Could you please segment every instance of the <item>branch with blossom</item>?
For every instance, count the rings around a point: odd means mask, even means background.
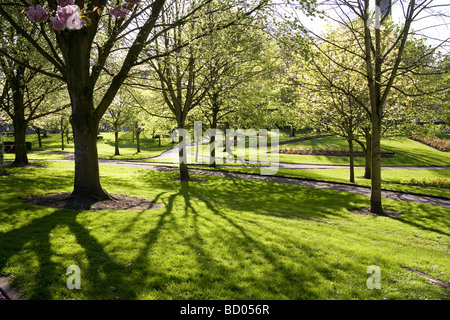
[[[67,29],[72,30],[78,30],[87,25],[89,20],[84,14],[86,9],[81,10],[79,6],[75,4],[75,0],[57,0],[57,9],[54,16],[51,20],[51,25],[53,29],[59,31]],[[141,0],[124,0],[123,4],[114,7],[110,7],[109,10],[110,15],[118,19],[127,17],[133,6],[141,3]],[[30,6],[25,10],[28,17],[32,22],[41,23],[46,21],[49,19],[49,15],[45,8],[40,5]]]

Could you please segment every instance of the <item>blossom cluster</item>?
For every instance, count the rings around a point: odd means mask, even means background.
[[[52,25],[55,30],[63,30],[67,27],[69,29],[73,30],[77,30],[81,29],[85,24],[86,26],[86,21],[81,18],[81,11],[79,7],[74,3],[74,0],[58,0],[58,4],[56,14],[56,16],[52,18]]]
[[[51,20],[52,26],[54,30],[63,30],[67,28],[71,30],[78,30],[87,24],[86,20],[82,18],[82,12],[79,6],[75,4],[75,0],[57,0],[57,8],[55,16]],[[130,11],[133,5],[139,4],[142,0],[124,0],[124,4],[114,7],[110,7],[109,10],[110,15],[116,18],[126,18]],[[27,15],[30,20],[37,23],[39,23],[49,20],[49,13],[40,5],[35,6],[30,6],[27,10]]]

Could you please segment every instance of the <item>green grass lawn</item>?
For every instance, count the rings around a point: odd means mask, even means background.
[[[144,133],[141,134],[140,144],[141,148],[141,152],[137,154],[136,141],[132,142],[132,132],[119,132],[119,146],[120,156],[114,156],[115,148],[114,133],[110,132],[103,132],[98,135],[104,137],[97,142],[99,158],[110,159],[140,159],[157,156],[162,152],[172,147],[171,138],[162,138],[160,147],[158,139],[153,139]],[[48,138],[42,139],[43,148],[39,148],[37,136],[36,134],[27,135],[27,141],[32,143],[32,151],[40,151],[44,150],[51,151],[62,151],[61,144],[61,138],[60,134],[49,134]],[[39,154],[39,159],[58,159],[58,156],[44,155],[41,153],[33,153],[33,152],[28,155],[31,160]],[[65,138],[64,145],[64,151],[72,153],[74,152],[73,138],[68,144]],[[5,159],[14,159],[14,155],[9,154]],[[60,156],[59,156],[59,158],[65,158]]]
[[[394,158],[382,158],[382,166],[450,166],[450,153],[439,151],[423,144],[406,138],[382,140],[382,150],[395,152]],[[168,137],[161,139],[161,146],[158,145],[158,139],[152,139],[143,134],[141,140],[141,153],[136,153],[136,142],[132,142],[131,132],[121,132],[119,136],[119,142],[120,156],[114,156],[114,133],[101,133],[103,139],[98,141],[98,148],[99,158],[110,159],[131,159],[138,160],[157,156],[166,150],[175,146]],[[349,157],[279,154],[279,163],[319,164],[340,165],[348,165]],[[348,148],[345,139],[334,136],[322,138],[293,143],[293,146],[318,148],[322,149],[329,148],[340,150]],[[33,143],[33,151],[61,151],[60,134],[50,134],[49,138],[43,139],[43,148],[39,148],[37,142],[37,135],[28,135],[26,140]],[[62,159],[61,155],[52,155],[32,152],[29,159]],[[245,158],[255,160],[260,159],[257,150],[247,148]],[[64,151],[74,153],[73,139],[68,145],[66,141]],[[364,157],[355,157],[355,165],[364,165]],[[280,131],[280,141],[290,139],[286,132]],[[209,155],[209,144],[202,145],[203,155]],[[295,138],[310,136],[317,133],[298,134]],[[13,159],[14,155],[6,153],[5,160]],[[195,154],[195,150],[193,146],[187,150],[191,155]]]
[[[23,203],[18,197],[56,192],[71,191],[73,180],[73,163],[47,162],[47,168],[7,168],[9,175],[0,177],[0,274],[9,276],[13,284],[27,299],[381,299],[450,299],[449,291],[431,284],[424,278],[401,268],[406,267],[423,272],[444,281],[450,282],[450,228],[447,208],[390,200],[383,201],[385,208],[403,212],[401,216],[394,218],[353,214],[350,210],[369,206],[369,200],[367,196],[257,181],[202,176],[203,181],[183,183],[173,180],[179,174],[100,165],[103,186],[108,192],[139,196],[155,200],[164,206],[157,210],[82,211],[46,208]],[[81,267],[81,290],[66,289],[66,270],[71,264]],[[368,290],[366,282],[370,275],[366,271],[372,264],[381,267],[381,289]]]
[[[394,153],[394,158],[382,158],[382,166],[450,166],[450,153],[439,151],[423,144],[406,138],[399,138],[397,139],[386,139],[382,140],[382,151],[390,151]],[[287,154],[279,153],[279,163],[319,164],[326,165],[349,165],[349,157],[339,156],[311,155],[303,155]],[[342,138],[335,136],[330,136],[321,138],[298,142],[291,143],[285,146],[303,147],[317,149],[348,150],[347,142]],[[259,160],[258,150],[254,148],[247,148],[245,156],[246,160]],[[364,165],[365,161],[364,157],[354,157],[355,165]],[[205,157],[209,155],[209,144],[202,145],[202,153]],[[195,154],[195,147],[188,147],[188,153]],[[362,151],[359,145],[355,145],[356,150]],[[231,147],[234,152],[237,147]],[[282,144],[280,148],[285,147]],[[270,144],[268,148],[270,151]]]
[[[398,139],[396,140],[383,140],[382,144],[385,151],[391,151],[395,153],[394,158],[382,158],[382,166],[450,166],[450,153],[442,152],[410,139]],[[382,184],[383,188],[408,192],[412,192],[440,196],[450,197],[450,190],[445,188],[425,187],[406,185],[411,179],[432,181],[438,178],[450,181],[450,170],[417,169],[411,170],[396,168],[396,169],[382,169]],[[280,168],[276,175],[331,181],[349,182],[349,169],[303,170],[286,169]],[[349,166],[349,157],[329,156],[295,155],[279,154],[279,163],[286,163],[340,165]],[[330,148],[340,150],[347,148],[347,141],[335,136],[293,143],[293,145],[311,147],[319,149]],[[235,168],[220,168],[216,170],[223,170],[256,173],[260,173],[261,169],[246,168],[236,161]],[[355,169],[356,184],[370,186],[370,180],[363,179],[364,169]],[[253,159],[257,159],[258,153],[256,149],[247,150],[245,155],[248,161],[250,153]],[[191,147],[187,149],[190,155],[189,160],[194,163],[195,148]],[[209,156],[209,144],[203,144],[202,149],[203,155]],[[355,165],[364,165],[364,157],[355,157]],[[203,163],[207,164],[208,160],[204,158]],[[147,160],[151,162],[162,160]],[[225,161],[222,165],[226,165]]]
[[[408,185],[411,179],[431,181],[438,178],[450,181],[450,170],[444,169],[422,169],[418,170],[400,169],[382,169],[382,188],[394,190],[446,197],[450,197],[450,189],[446,188],[428,187]],[[290,177],[337,182],[349,183],[349,169],[297,170],[299,169],[286,169],[280,168],[275,175]],[[229,171],[247,173],[260,174],[261,168],[237,167],[218,167],[212,170]],[[355,169],[355,184],[366,186],[370,186],[370,180],[363,178],[364,173],[364,169]]]
[[[439,151],[423,144],[406,138],[400,138],[398,139],[385,139],[381,141],[382,150],[394,152],[394,158],[382,158],[382,166],[450,166],[450,153]],[[279,163],[286,163],[320,164],[341,165],[349,165],[349,157],[331,156],[297,155],[284,154],[279,154]],[[320,149],[331,148],[339,150],[348,149],[347,143],[344,139],[334,136],[294,143],[291,145],[301,147],[306,146],[307,148],[311,147]],[[364,157],[355,157],[355,165],[364,165]]]
[[[42,152],[36,151],[32,151],[28,153],[28,159],[29,161],[50,160],[59,160],[67,158],[65,157],[67,156],[61,154],[57,154],[46,152]],[[5,153],[4,156],[5,161],[15,160],[15,155],[12,153]]]

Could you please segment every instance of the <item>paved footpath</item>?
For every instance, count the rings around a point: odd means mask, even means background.
[[[255,174],[232,172],[216,171],[205,169],[199,169],[190,167],[189,172],[192,174],[222,176],[220,177],[247,179],[276,183],[280,183],[325,189],[366,195],[370,195],[370,187],[346,183],[322,181],[278,176],[266,176]],[[390,199],[415,202],[446,207],[450,207],[450,198],[427,195],[417,194],[391,190],[382,190],[382,197]],[[103,164],[119,166],[139,168],[158,171],[169,171],[178,172],[178,168],[169,163],[144,164],[138,161],[143,161],[146,159],[138,160],[119,160],[99,159],[99,163]],[[323,169],[348,168],[348,166],[322,165],[292,164],[284,163],[280,163],[280,168],[299,169],[297,170],[308,169]],[[421,169],[450,169],[450,167],[415,167],[403,166],[401,167],[382,167],[385,169],[408,169],[412,170]],[[45,160],[48,161],[74,161],[73,154],[65,152],[55,152],[55,153],[67,155],[67,159],[61,160]],[[249,165],[245,168],[250,168],[253,166]],[[237,166],[229,166],[235,168]]]
[[[281,183],[295,185],[353,193],[365,195],[370,195],[370,187],[366,186],[354,185],[346,183],[332,182],[277,176],[265,176],[257,174],[252,174],[233,172],[216,171],[205,169],[190,168],[189,171],[192,174],[220,176],[221,177],[246,179],[269,182],[276,183]],[[450,208],[450,198],[401,192],[401,191],[385,190],[381,192],[384,198],[422,203],[441,206]],[[175,167],[138,163],[127,161],[123,161],[100,159],[99,163],[119,166],[139,168],[160,171],[167,171],[178,172],[179,169]]]

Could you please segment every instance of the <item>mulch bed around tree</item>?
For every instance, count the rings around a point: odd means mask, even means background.
[[[25,203],[54,208],[61,209],[86,210],[140,210],[157,209],[162,207],[162,204],[157,204],[152,200],[126,195],[110,195],[111,199],[101,201],[94,199],[88,199],[72,197],[70,193],[58,193],[56,194],[51,194],[22,198]]]
[[[350,210],[351,213],[365,215],[378,216],[378,215],[371,212],[369,208],[362,208],[358,209]],[[403,213],[404,212],[399,212],[392,210],[384,210],[384,212],[385,216],[394,218],[397,217],[401,216]]]

